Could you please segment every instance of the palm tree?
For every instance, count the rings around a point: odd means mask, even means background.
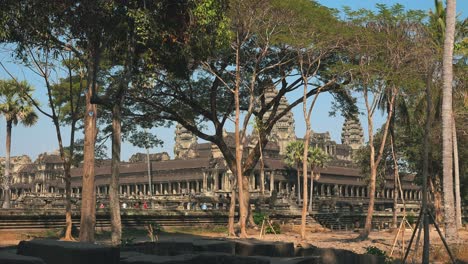
[[[308,211],[309,209],[309,213],[312,212],[313,202],[313,187],[314,189],[313,182],[314,180],[319,178],[320,177],[320,173],[319,169],[325,167],[327,163],[328,163],[330,159],[329,155],[328,155],[320,148],[314,147],[316,148],[309,149],[308,154],[308,162],[310,166],[311,170],[310,196],[309,206]]]
[[[296,170],[297,174],[297,187],[296,189],[297,193],[298,201],[299,203],[301,199],[300,192],[300,181],[299,168],[301,164],[303,159],[304,143],[301,141],[291,141],[286,147],[286,152],[285,161],[290,167],[294,166]]]
[[[37,114],[35,113],[31,104],[24,97],[25,94],[31,94],[34,89],[25,82],[17,82],[14,80],[2,80],[0,83],[0,113],[5,116],[7,129],[6,134],[6,151],[5,172],[3,180],[3,189],[5,194],[4,199],[3,208],[11,208],[10,186],[11,182],[10,175],[10,159],[12,126],[20,123],[26,126],[31,126],[35,124],[38,118]]]
[[[456,225],[456,217],[454,208],[453,167],[452,122],[452,93],[453,71],[453,56],[455,29],[455,21],[456,15],[455,11],[456,7],[456,0],[447,0],[446,13],[446,17],[443,52],[443,83],[442,118],[442,126],[443,148],[442,152],[443,170],[444,211],[445,217],[445,235],[447,240],[453,241],[458,237]]]

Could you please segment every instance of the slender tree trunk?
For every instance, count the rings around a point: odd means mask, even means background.
[[[379,165],[385,145],[386,140],[388,133],[391,117],[392,119],[394,102],[398,92],[395,88],[392,88],[392,94],[391,98],[389,102],[389,109],[383,133],[382,141],[378,150],[377,156],[375,156],[374,138],[373,131],[373,117],[372,113],[374,106],[369,106],[367,90],[365,89],[364,95],[368,116],[367,114],[368,126],[369,141],[370,151],[370,184],[368,193],[369,197],[369,202],[364,229],[358,238],[363,239],[367,239],[371,231],[375,200],[376,181],[378,165]],[[376,103],[375,99],[373,103]]]
[[[64,168],[65,193],[65,198],[66,208],[65,215],[66,225],[64,237],[61,239],[68,241],[73,241],[75,240],[72,235],[72,226],[71,203],[71,163],[72,155],[67,159],[64,148],[61,134],[59,121],[54,109],[52,117],[56,132],[59,148],[60,155]],[[70,155],[74,154],[72,150],[73,146],[71,144],[70,149]],[[72,128],[74,128],[74,122],[72,122]],[[51,98],[48,99],[51,100]]]
[[[308,176],[307,174],[308,170],[308,154],[310,135],[311,134],[310,127],[310,120],[307,119],[306,109],[306,105],[304,108],[304,114],[306,118],[306,132],[304,140],[305,140],[304,144],[303,161],[303,169],[302,167],[303,173],[303,201],[301,217],[301,238],[304,239],[306,238],[306,234],[305,230],[306,226],[307,208],[308,196],[307,198],[308,192],[307,186]],[[311,174],[313,173],[311,170]]]
[[[452,130],[453,136],[453,140],[452,138],[453,143],[454,163],[455,188],[455,202],[456,206],[455,210],[456,214],[456,219],[457,227],[458,229],[462,228],[462,224],[461,203],[460,184],[459,165],[458,144],[455,119],[454,116],[452,122],[453,126]]]
[[[97,132],[96,122],[97,112],[97,108],[95,104],[91,104],[92,91],[91,86],[93,85],[91,81],[88,85],[89,87],[86,96],[86,105],[85,122],[84,157],[83,172],[82,195],[81,220],[80,221],[80,233],[79,240],[82,242],[94,242],[95,222],[96,201],[95,186],[95,169],[94,165],[95,157],[95,144]]]
[[[456,4],[456,0],[447,0],[446,13],[446,23],[444,43],[443,54],[443,87],[442,110],[442,126],[443,148],[442,154],[443,168],[443,180],[444,210],[445,234],[447,241],[452,242],[456,240],[458,236],[456,225],[456,220],[454,195],[453,172],[453,159],[452,128],[452,93],[453,71],[452,65],[453,63],[453,51],[455,30]]]
[[[4,191],[4,200],[2,208],[7,209],[11,208],[11,188],[10,163],[11,141],[12,122],[11,120],[7,120],[6,129],[7,127],[6,134],[6,151],[4,179],[3,187]]]
[[[394,147],[394,132],[392,127],[390,135],[390,140],[391,148],[394,164],[394,180],[393,199],[392,220],[392,228],[397,230],[398,226],[397,214],[398,190],[398,179],[399,175],[397,158],[396,155]]]
[[[119,188],[119,183],[121,146],[121,101],[120,101],[113,105],[112,114],[112,160],[111,167],[112,165],[111,179],[109,193],[109,203],[111,223],[111,244],[115,246],[119,245],[121,242],[122,232],[120,211]]]
[[[71,205],[71,166],[70,161],[67,161],[65,165],[64,163],[65,185],[66,210],[65,214],[66,226],[65,233],[63,239],[63,240],[70,241],[74,241],[75,239],[73,238],[72,231],[73,224],[72,220]]]
[[[249,201],[248,192],[248,178],[247,181],[247,193],[244,185],[244,178],[242,170],[242,152],[240,136],[240,103],[239,99],[240,81],[240,45],[238,42],[238,46],[236,50],[236,82],[234,91],[235,107],[235,132],[236,168],[237,180],[239,184],[238,192],[239,194],[239,210],[240,232],[240,236],[244,238],[247,237],[246,229],[247,211],[247,206]]]
[[[236,198],[236,183],[234,179],[232,180],[231,189],[231,197],[229,210],[228,229],[228,236],[231,237],[236,237],[234,225],[235,219]]]

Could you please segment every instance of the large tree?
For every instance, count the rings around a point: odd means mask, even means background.
[[[17,82],[14,80],[0,80],[0,114],[4,116],[6,121],[6,149],[5,168],[2,183],[2,188],[4,192],[4,199],[2,208],[9,209],[11,206],[11,193],[10,188],[11,183],[10,158],[11,148],[12,126],[20,123],[26,126],[31,126],[35,124],[38,118],[38,117],[31,104],[24,95],[26,93],[31,96],[33,89],[27,82]]]
[[[303,79],[293,73],[297,66],[293,61],[295,51],[287,44],[291,38],[290,29],[296,27],[311,31],[326,23],[329,28],[338,28],[338,22],[329,10],[315,3],[301,0],[289,2],[263,0],[265,1],[231,1],[228,17],[230,22],[226,26],[231,37],[227,43],[220,43],[208,59],[193,62],[190,74],[182,77],[171,74],[157,74],[150,72],[145,81],[140,86],[148,88],[138,90],[134,97],[140,104],[140,112],[134,114],[146,118],[161,118],[178,122],[197,136],[214,144],[219,148],[232,172],[236,174],[239,188],[241,234],[245,237],[245,224],[250,203],[249,199],[248,178],[258,160],[260,149],[263,149],[268,141],[268,135],[277,121],[295,106],[302,102],[302,97],[293,99],[287,108],[279,109],[281,98],[302,86]],[[325,70],[336,57],[323,58],[328,63],[323,63],[317,70],[317,79],[322,80],[319,85],[313,84],[305,96],[310,97],[320,89],[324,92],[332,90],[341,91],[336,97],[345,98],[347,94],[342,92],[340,84],[344,79],[335,79],[329,74],[325,74]],[[247,125],[255,116],[262,122],[261,139],[245,157],[240,156],[239,150],[246,142]],[[240,145],[236,153],[223,136],[223,131],[227,122],[236,112],[242,120],[237,121],[238,131],[237,144]],[[318,22],[314,24],[305,24],[302,18],[315,15]],[[237,88],[239,97],[237,112],[236,108]],[[237,162],[242,162],[239,170]],[[207,125],[213,129],[206,130]]]
[[[370,177],[369,188],[369,202],[365,226],[360,238],[364,239],[368,237],[372,226],[372,217],[374,209],[377,173],[379,164],[382,160],[384,148],[388,133],[388,129],[394,112],[396,99],[400,93],[413,87],[418,87],[419,78],[414,78],[417,74],[417,66],[418,58],[421,54],[417,48],[420,44],[417,37],[414,33],[424,16],[422,12],[405,12],[403,6],[399,5],[388,7],[383,4],[377,4],[378,13],[367,10],[352,11],[347,9],[348,18],[361,32],[356,37],[356,43],[350,46],[350,59],[357,66],[352,66],[350,71],[354,78],[354,85],[363,96],[364,100],[368,124],[369,144],[370,149],[369,164]],[[382,140],[379,146],[374,146],[374,114],[381,97],[385,98],[387,109],[386,121],[382,133]]]

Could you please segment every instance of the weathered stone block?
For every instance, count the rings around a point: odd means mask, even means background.
[[[46,264],[60,264],[64,263],[71,264],[115,264],[119,263],[120,254],[118,248],[116,248],[88,243],[59,241],[53,240],[34,240],[30,241],[22,241],[19,243],[17,253],[21,255],[37,257],[42,258]]]
[[[309,248],[304,248],[300,253],[296,252],[297,255],[304,256],[316,256],[320,257],[321,264],[374,264],[384,263],[384,259],[373,255],[363,254],[358,254],[351,251],[338,249],[328,248],[319,248],[311,247]]]
[[[158,241],[156,242],[151,242],[137,243],[128,247],[127,247],[122,250],[129,251],[134,251],[146,254],[150,254],[162,256],[171,256],[187,254],[191,254],[194,250],[192,242],[186,241]]]
[[[268,242],[253,240],[235,240],[236,246],[236,255],[245,256],[257,256],[280,257],[294,257],[294,244],[287,242]]]
[[[321,259],[320,257],[316,256],[308,256],[306,257],[286,258],[272,258],[270,263],[273,264],[322,264]]]
[[[161,256],[144,254],[140,254],[140,255],[130,257],[126,259],[124,259],[119,263],[124,264],[189,264],[194,263],[193,260],[194,256],[193,255],[189,255],[167,256]]]
[[[3,252],[0,252],[0,263],[5,264],[45,264],[45,263],[42,259],[35,257],[26,256],[15,254]]]
[[[199,240],[195,240],[193,243],[194,250],[197,252],[214,252],[231,254],[235,254],[235,244],[230,241],[222,240],[205,239],[201,239]]]

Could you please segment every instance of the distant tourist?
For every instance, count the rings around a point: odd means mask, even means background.
[[[101,209],[105,208],[104,204],[102,202],[99,207]]]
[[[143,203],[143,209],[148,209],[148,205],[146,201]]]
[[[207,210],[207,206],[206,203],[202,203],[201,208],[203,210]]]
[[[127,208],[127,204],[125,202],[122,204],[122,208],[125,209]]]

